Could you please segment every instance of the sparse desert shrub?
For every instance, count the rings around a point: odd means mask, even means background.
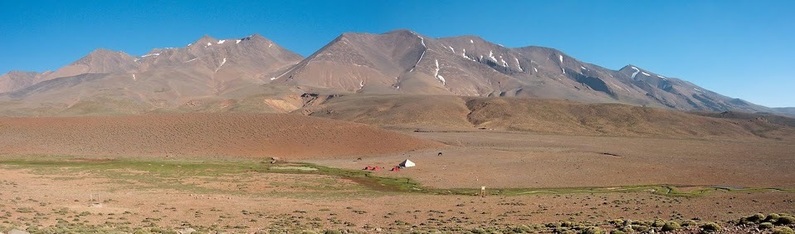
[[[626,232],[619,230],[613,230],[609,233],[614,234],[625,234]]]
[[[341,234],[343,233],[338,230],[326,230],[322,233],[327,234]]]
[[[642,225],[632,225],[632,229],[637,232],[647,232],[650,228],[648,226]]]
[[[651,225],[653,227],[661,227],[666,223],[662,220],[658,219],[654,221]]]
[[[781,216],[780,215],[775,213],[770,213],[765,219],[766,222],[775,223],[776,223]]]
[[[775,226],[770,222],[763,222],[759,224],[759,228],[762,229],[771,229]]]
[[[781,228],[776,228],[773,232],[773,234],[795,234],[795,231],[789,227],[779,227]]]
[[[761,213],[758,213],[751,216],[747,217],[747,220],[751,222],[758,223],[764,220],[766,217],[765,215]]]
[[[701,225],[702,232],[709,233],[720,231],[723,228],[718,224],[713,222],[709,222]]]
[[[686,220],[682,222],[682,226],[686,227],[697,226],[697,223],[695,221],[691,220]]]
[[[674,221],[671,221],[666,223],[662,226],[661,231],[665,232],[669,231],[673,231],[677,230],[681,228],[681,225],[678,223]]]
[[[580,233],[585,234],[604,234],[605,232],[604,230],[598,227],[590,227],[585,229]]]
[[[791,216],[781,216],[777,221],[776,223],[780,225],[787,225],[795,223],[795,217]]]

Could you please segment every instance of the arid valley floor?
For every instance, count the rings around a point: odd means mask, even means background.
[[[226,115],[222,118],[209,115],[165,115],[146,117],[5,118],[0,122],[3,150],[0,161],[0,233],[16,229],[36,233],[83,233],[87,232],[134,233],[334,233],[338,232],[379,233],[533,233],[657,232],[677,227],[675,232],[694,233],[720,228],[721,232],[735,233],[783,231],[785,226],[791,227],[795,210],[795,141],[788,138],[780,139],[717,137],[637,137],[547,134],[527,132],[480,129],[448,131],[426,131],[406,129],[385,130],[361,124],[293,115]],[[418,165],[395,172],[387,170],[407,158]],[[388,168],[376,171],[363,171],[367,165]],[[478,196],[481,186],[486,186],[486,196]],[[182,131],[162,130],[167,125]],[[166,138],[152,140],[150,134]],[[270,158],[279,156],[280,160],[272,163]]]

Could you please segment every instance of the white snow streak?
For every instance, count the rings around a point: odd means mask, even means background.
[[[272,81],[278,78],[274,77],[271,77],[270,80]]]
[[[497,62],[497,59],[494,57],[493,52],[492,50],[489,51],[489,56],[487,57],[491,58],[494,62]]]
[[[219,39],[218,44],[222,44],[226,42],[226,40],[220,40]]]
[[[439,65],[438,60],[437,58],[435,61],[436,68],[435,69],[434,77],[435,77],[444,85],[446,85],[446,80],[440,75],[439,74],[440,69]]]
[[[360,89],[363,88],[364,84],[364,81],[360,81],[360,85],[359,83]]]
[[[504,60],[502,56],[500,56],[500,60],[503,66],[504,67],[508,68],[509,67],[507,62]]]
[[[539,70],[535,67],[533,67],[534,72],[536,72],[537,74],[538,71]]]
[[[582,66],[581,65],[581,69],[584,70],[588,70],[586,67]]]
[[[455,53],[455,49],[451,46],[449,46],[449,47],[453,53]]]
[[[191,62],[196,60],[198,58],[194,58],[192,59],[191,59],[185,62],[186,63]]]
[[[243,40],[238,39],[236,40],[236,44],[238,44]]]
[[[132,74],[132,78],[133,80],[137,80],[136,75],[134,74]]]
[[[636,71],[632,73],[631,78],[634,79],[635,79],[636,75],[641,71],[639,69],[633,66],[633,67],[630,68]]]
[[[473,44],[475,42],[471,39],[470,38],[470,43]]]
[[[146,54],[140,57],[143,58],[153,56],[158,56],[161,54],[159,53],[153,53],[149,54]]]
[[[515,61],[519,70],[523,72],[524,71],[520,63],[519,62],[518,58],[515,57]]]
[[[211,46],[212,44],[213,43],[209,42],[208,41],[207,46]]]
[[[656,76],[663,79],[667,79],[667,78],[663,76],[658,75]]]
[[[274,45],[272,43],[269,43],[268,48],[270,48]]]
[[[418,35],[418,36],[421,40],[421,42],[422,46],[427,48],[427,47],[424,41],[424,38]]]
[[[415,64],[409,72],[413,72],[413,71],[418,65],[421,61],[424,56],[424,55],[426,51],[424,50],[421,55],[417,62]]]
[[[652,76],[650,74],[645,72],[640,72],[644,75],[647,76]]]
[[[218,67],[218,68],[215,69],[215,72],[217,72],[227,61],[226,57],[225,59],[224,57],[221,63]]]
[[[563,56],[561,55],[559,55],[559,59],[561,64],[563,63]]]

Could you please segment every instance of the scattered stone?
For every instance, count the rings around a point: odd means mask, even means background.
[[[20,230],[18,229],[14,229],[10,231],[9,230],[8,234],[30,234],[29,232]]]

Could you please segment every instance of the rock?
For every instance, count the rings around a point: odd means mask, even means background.
[[[9,230],[8,234],[30,234],[29,232],[20,230],[18,229],[14,229],[10,231]]]
[[[196,232],[196,230],[192,228],[184,228],[177,231],[180,234],[190,234]]]

